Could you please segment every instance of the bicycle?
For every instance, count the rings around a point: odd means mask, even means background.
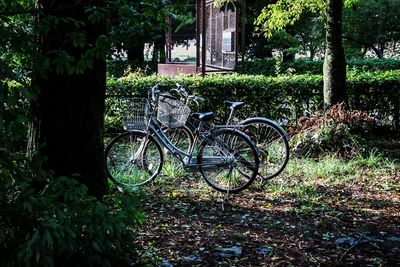
[[[164,158],[164,149],[181,162],[186,170],[198,170],[208,185],[221,192],[228,193],[237,193],[250,186],[258,173],[259,159],[255,146],[248,136],[235,126],[227,127],[216,127],[210,130],[203,130],[202,125],[213,118],[213,112],[197,113],[193,114],[199,122],[194,132],[194,140],[189,152],[182,150],[175,146],[162,129],[162,125],[172,129],[183,127],[190,113],[190,109],[174,97],[160,92],[157,84],[148,92],[148,98],[125,98],[120,100],[123,112],[125,133],[120,134],[112,140],[105,150],[106,160],[106,170],[109,177],[115,184],[130,187],[135,187],[146,184],[155,179],[162,169]]]
[[[239,102],[223,101],[230,109],[229,117],[225,123],[226,126],[234,124],[243,126],[242,130],[251,137],[252,141],[256,144],[257,149],[260,159],[260,163],[258,175],[261,178],[262,182],[274,178],[283,172],[289,160],[289,138],[286,132],[279,124],[274,121],[264,117],[251,117],[239,122],[236,116],[236,112],[246,103],[242,102]],[[182,85],[176,83],[176,88],[171,89],[180,95],[183,101],[187,106],[192,101],[197,102],[205,100],[202,98],[194,95],[190,95]],[[193,120],[188,120],[185,130],[194,128],[196,123],[193,123]]]

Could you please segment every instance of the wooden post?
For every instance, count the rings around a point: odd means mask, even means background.
[[[241,42],[242,57],[241,68],[242,73],[244,73],[245,69],[245,57],[246,49],[245,34],[246,16],[246,0],[243,0],[242,11],[242,17]]]
[[[202,56],[201,54],[202,59],[202,63],[201,68],[203,78],[204,77],[206,73],[206,25],[206,0],[202,0],[202,46]]]
[[[171,15],[167,15],[166,22],[168,29],[167,28],[166,39],[166,56],[167,62],[171,62],[172,60],[172,22]]]
[[[196,66],[197,72],[199,68],[201,63],[200,54],[200,38],[201,28],[200,19],[201,13],[200,15],[201,9],[201,1],[203,0],[196,0]]]

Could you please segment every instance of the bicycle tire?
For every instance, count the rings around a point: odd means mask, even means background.
[[[116,184],[132,188],[148,183],[154,179],[160,172],[162,168],[164,160],[164,155],[160,144],[156,141],[154,137],[142,131],[130,131],[119,135],[110,142],[105,151],[106,163],[106,171],[110,180]]]
[[[255,145],[251,141],[249,137],[241,131],[230,128],[223,128],[215,131],[205,138],[200,145],[197,159],[199,166],[200,172],[208,185],[218,191],[226,193],[237,193],[245,189],[251,185],[257,175],[259,160]]]
[[[289,160],[289,143],[287,134],[282,127],[275,122],[269,119],[260,117],[255,117],[244,120],[240,124],[247,126],[242,130],[249,135],[252,140],[256,145],[258,153],[259,151],[260,165],[258,175],[263,180],[269,180],[281,174],[285,168]]]

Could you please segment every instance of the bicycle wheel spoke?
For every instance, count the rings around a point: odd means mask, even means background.
[[[200,147],[198,160],[200,164],[200,170],[207,183],[217,190],[223,192],[229,192],[236,193],[248,187],[252,182],[257,172],[258,162],[258,156],[254,146],[244,134],[235,130],[230,129],[218,132],[209,140],[208,140]],[[215,164],[212,169],[201,166],[202,163],[207,161],[212,155]]]
[[[121,135],[114,139],[106,149],[106,166],[107,172],[111,180],[115,183],[130,187],[141,185],[150,181],[156,177],[161,170],[163,159],[162,151],[160,146],[152,137],[140,132],[129,132]]]
[[[245,123],[246,126],[244,130],[251,138],[255,142],[260,159],[259,175],[263,179],[270,179],[280,174],[286,166],[289,156],[289,151],[288,142],[285,133],[275,125],[267,120],[258,119],[250,120]]]

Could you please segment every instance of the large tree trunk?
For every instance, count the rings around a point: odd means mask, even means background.
[[[343,0],[327,0],[327,9],[326,38],[325,58],[323,67],[324,89],[324,104],[326,108],[337,103],[344,102],[346,99],[346,67],[344,51],[342,44],[342,18]]]
[[[66,176],[77,175],[76,179],[88,186],[90,194],[100,197],[107,192],[107,182],[104,165],[103,140],[105,85],[106,87],[106,71],[105,58],[92,56],[93,63],[81,73],[74,72],[70,74],[66,69],[62,72],[56,70],[60,65],[55,62],[49,67],[46,73],[35,73],[33,79],[33,85],[39,89],[38,99],[32,103],[32,117],[29,140],[30,151],[38,151],[47,158],[43,168],[54,171],[56,176]],[[77,59],[90,49],[94,47],[99,36],[105,33],[105,26],[104,21],[94,24],[88,21],[85,10],[80,1],[62,0],[55,1],[49,0],[39,0],[39,6],[44,12],[42,19],[47,19],[49,15],[61,18],[68,17],[85,23],[84,27],[77,30],[86,33],[86,41],[83,47],[74,45],[70,38],[70,33],[76,30],[74,22],[61,22],[56,26],[52,27],[48,33],[42,36],[39,46],[43,55],[53,61],[59,54],[53,51],[67,53]],[[101,4],[102,0],[91,1],[92,6]]]

